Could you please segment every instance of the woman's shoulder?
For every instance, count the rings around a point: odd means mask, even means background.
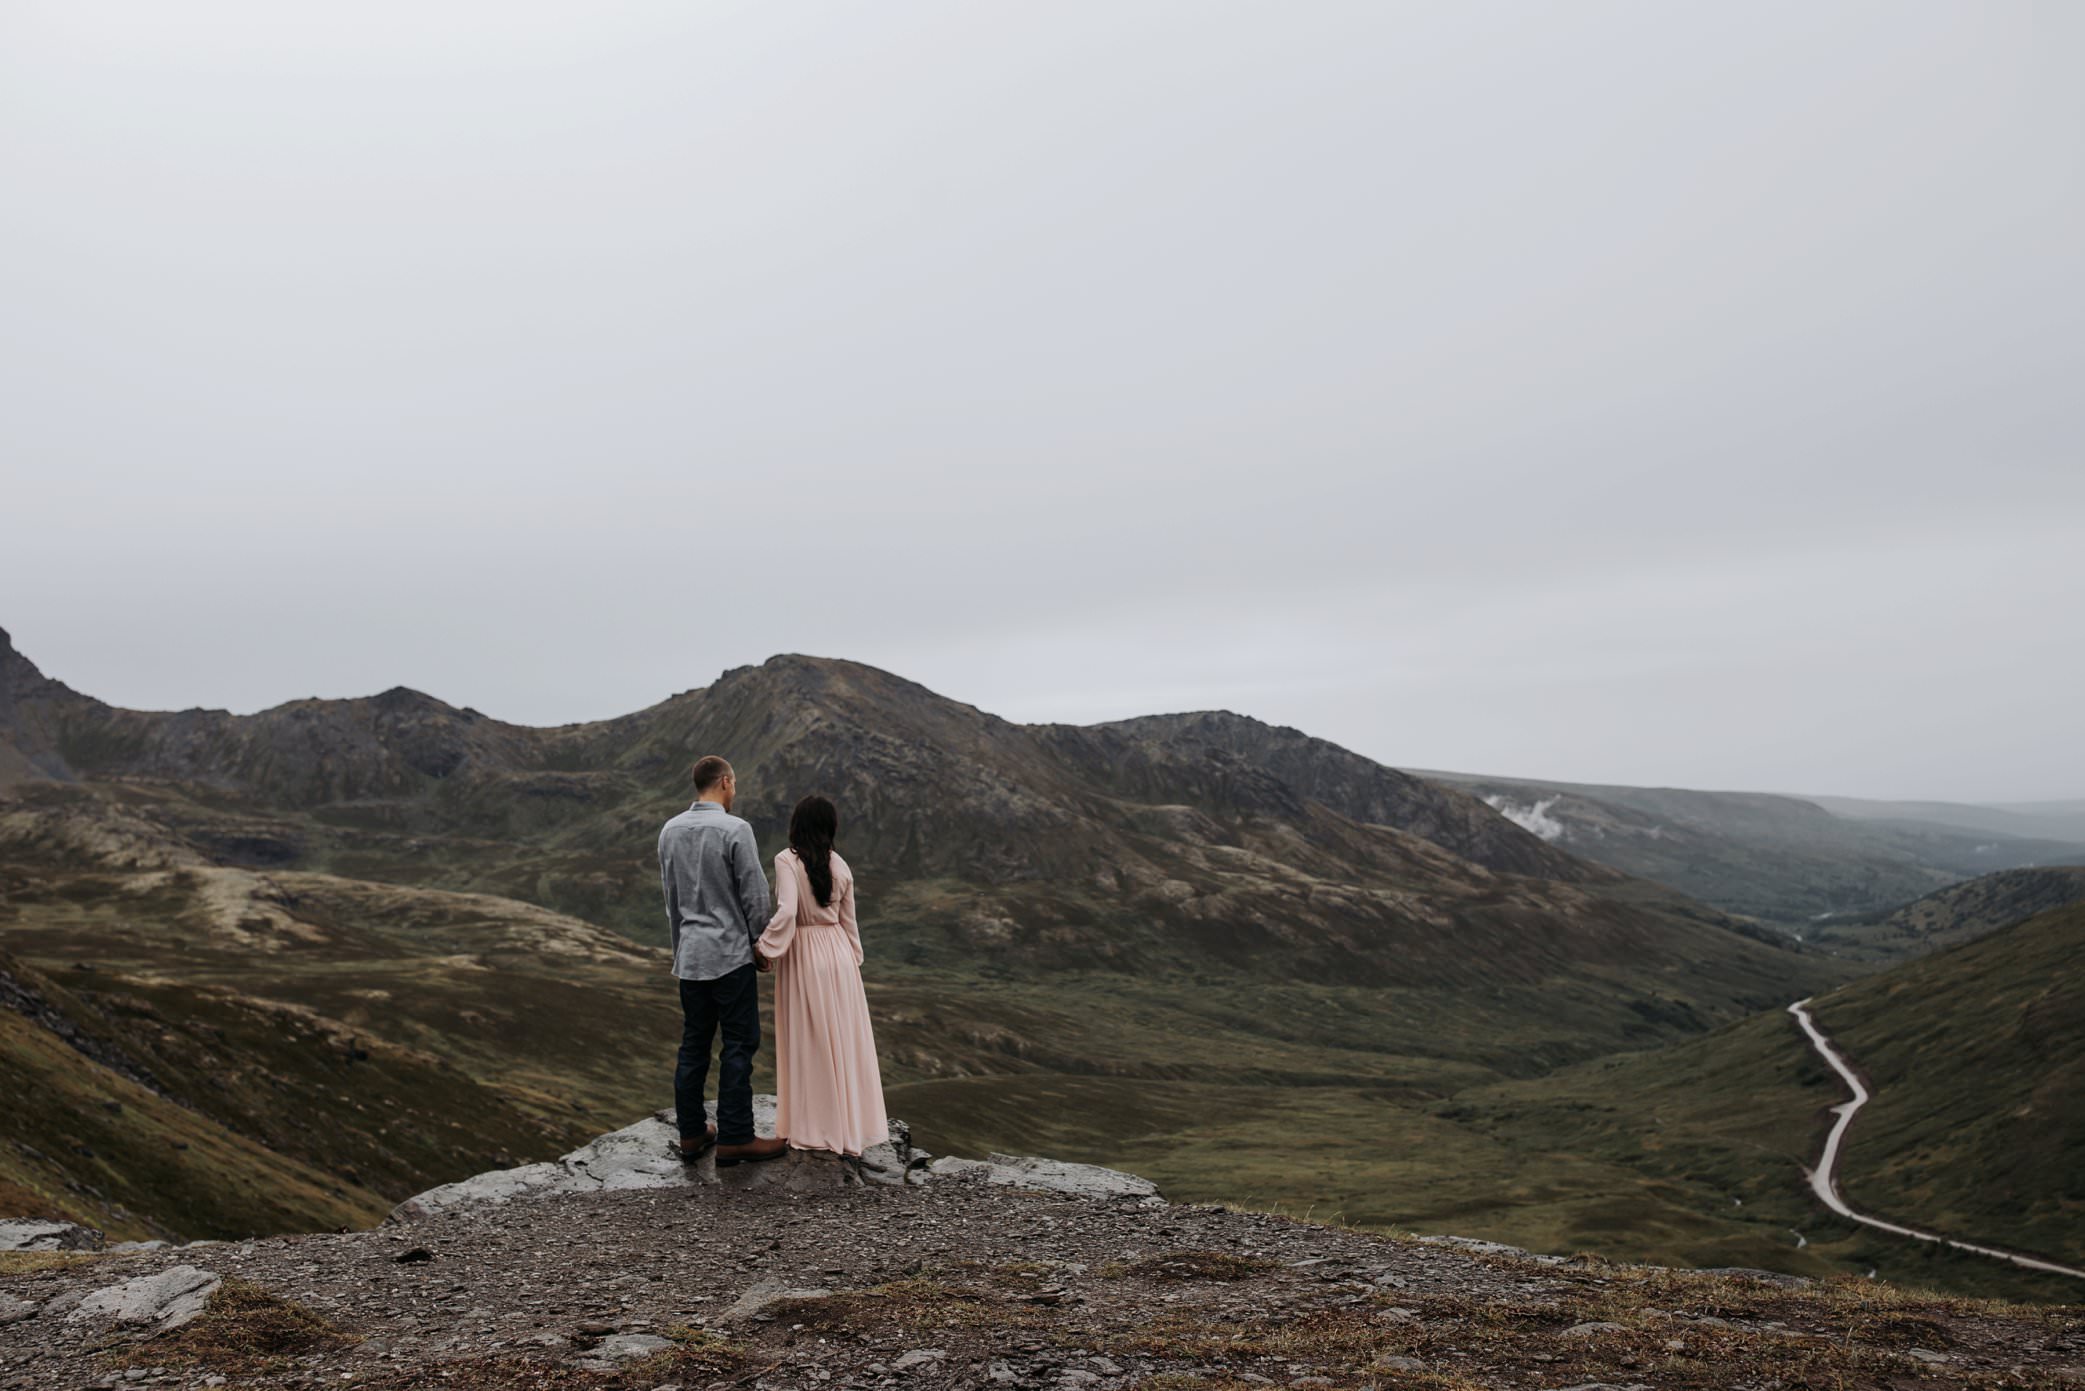
[[[841,854],[836,850],[830,853],[830,862],[835,881],[843,881],[852,882],[853,878],[851,868]]]
[[[798,858],[793,848],[786,847],[775,855],[775,862],[778,867],[788,863],[794,863]]]

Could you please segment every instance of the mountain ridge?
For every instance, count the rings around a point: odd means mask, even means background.
[[[405,791],[413,776],[446,780],[477,760],[508,773],[551,771],[570,752],[649,721],[669,721],[695,703],[727,705],[787,697],[831,714],[843,694],[865,703],[883,738],[940,739],[959,748],[985,737],[1046,743],[1101,769],[1125,751],[1113,734],[1152,734],[1236,753],[1244,731],[1279,742],[1281,766],[1311,794],[1353,819],[1412,831],[1489,868],[1577,882],[1608,877],[1605,870],[1562,854],[1460,791],[1428,783],[1325,741],[1228,711],[1151,716],[1090,726],[1017,724],[865,663],[790,653],[722,672],[717,680],[627,715],[547,727],[509,724],[401,685],[368,697],[297,699],[244,716],[217,709],[137,711],[109,705],[48,677],[7,641],[0,644],[0,738],[21,763],[63,782],[99,774],[203,779],[255,785],[274,771],[249,752],[256,742],[300,744],[319,767],[287,790],[296,804]],[[1250,787],[1249,769],[1241,764],[1238,781],[1211,780],[1211,790],[1235,802],[1278,796],[1271,787]],[[1056,781],[1030,757],[1024,770],[1040,785]],[[33,698],[42,719],[24,719],[23,708]],[[942,711],[940,719],[922,720],[922,709]],[[902,778],[903,768],[887,765],[881,772]],[[609,762],[628,768],[628,753]]]
[[[687,804],[689,762],[712,751],[734,759],[743,813],[769,853],[781,848],[791,804],[814,789],[840,802],[842,843],[862,885],[867,986],[892,1104],[953,1150],[1043,1152],[1102,1163],[1113,1146],[1164,1136],[1182,1179],[1204,1196],[1305,1203],[1332,1192],[1376,1220],[1395,1214],[1362,1204],[1378,1150],[1363,1144],[1317,1171],[1232,1180],[1228,1117],[1278,1106],[1303,1129],[1335,1123],[1362,1137],[1386,1125],[1384,1097],[1417,1098],[1679,1038],[1832,984],[1844,968],[1661,886],[1576,861],[1473,799],[1297,732],[1214,711],[1093,726],[1019,725],[859,662],[785,654],[609,719],[545,728],[517,727],[400,687],[347,701],[296,701],[255,714],[126,712],[75,694],[11,656],[0,746],[61,761],[70,778],[36,777],[0,792],[0,946],[51,977],[92,968],[107,990],[147,1001],[182,1039],[257,998],[308,1010],[322,1038],[362,1036],[452,1062],[454,1109],[521,1152],[531,1134],[572,1133],[588,1097],[657,1105],[673,1038],[653,846],[660,824]],[[275,1105],[352,1119],[390,1104],[375,1069],[317,1070],[261,1032],[250,1043],[282,1086]],[[415,1188],[461,1176],[461,1139],[415,1159]],[[198,1093],[225,1124],[264,1130],[266,1113]],[[546,955],[544,944],[585,938],[575,956]]]

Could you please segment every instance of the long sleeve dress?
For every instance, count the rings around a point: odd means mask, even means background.
[[[778,1092],[777,1132],[798,1149],[819,1149],[857,1156],[889,1137],[871,1021],[859,968],[863,959],[852,871],[837,853],[831,855],[832,903],[821,907],[813,893],[805,867],[793,850],[784,850],[775,859],[777,907],[757,945],[762,954],[777,959],[775,1001]]]

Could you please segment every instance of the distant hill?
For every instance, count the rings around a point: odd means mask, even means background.
[[[2085,900],[2085,867],[2008,870],[1950,886],[1887,913],[1834,919],[1813,929],[1809,939],[1832,949],[1871,955],[1880,959],[1914,956],[1965,942],[2004,929],[2048,910]]]
[[[844,847],[863,884],[871,996],[895,1106],[946,1143],[1073,1152],[1101,1147],[1164,1114],[1216,1129],[1277,1099],[1446,1089],[1690,1035],[1842,979],[1845,968],[1663,888],[1575,857],[1459,791],[1377,765],[1328,743],[1227,713],[1175,716],[1089,727],[1015,725],[858,663],[785,655],[618,718],[546,730],[509,725],[406,689],[358,699],[297,701],[256,714],[122,711],[46,678],[0,634],[0,752],[12,786],[0,799],[0,946],[49,979],[92,969],[98,995],[146,999],[176,1040],[220,1027],[222,1009],[265,1022],[243,1037],[261,1059],[304,1018],[316,1039],[352,1041],[386,1066],[306,1070],[302,1050],[276,1059],[250,1100],[168,1082],[169,1097],[228,1128],[396,1197],[407,1180],[338,1134],[366,1134],[409,1090],[397,1069],[439,1065],[426,1084],[456,1141],[412,1160],[413,1186],[486,1167],[485,1148],[542,1158],[576,1128],[580,1098],[620,1098],[633,1115],[664,1099],[673,1025],[653,849],[658,824],[687,802],[691,758],[720,750],[738,765],[742,810],[774,851],[795,797],[816,789],[839,800]],[[1323,1176],[1294,1170],[1265,1201],[1308,1197]],[[1052,1090],[1086,1098],[1070,1110],[1025,1105]],[[277,1128],[317,1117],[314,1143]],[[1215,1130],[1182,1152],[1222,1153]],[[178,1203],[153,1218],[179,1227]]]
[[[1865,819],[1836,813],[1844,799],[1806,799],[1779,795],[1564,783],[1431,771],[1425,776],[1469,791],[1561,849],[1676,889],[1727,911],[1771,923],[1808,939],[1819,925],[1887,911],[1953,883],[2006,868],[2085,863],[2085,834],[2072,841],[2024,835],[1987,826],[1950,825],[1932,821]],[[2065,824],[2055,817],[2029,821],[1995,812],[1994,818],[2041,832]]]
[[[1984,805],[1931,801],[1883,801],[1832,796],[1812,796],[1807,798],[1838,816],[1852,820],[1901,826],[1933,825],[1957,831],[1965,830],[2015,839],[2085,844],[2085,801],[2077,800]]]

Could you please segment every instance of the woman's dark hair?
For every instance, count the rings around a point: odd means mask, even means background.
[[[821,907],[830,906],[834,887],[831,865],[831,857],[837,829],[837,813],[834,804],[824,796],[810,795],[799,801],[792,813],[788,835],[790,847],[803,863],[813,892]]]

